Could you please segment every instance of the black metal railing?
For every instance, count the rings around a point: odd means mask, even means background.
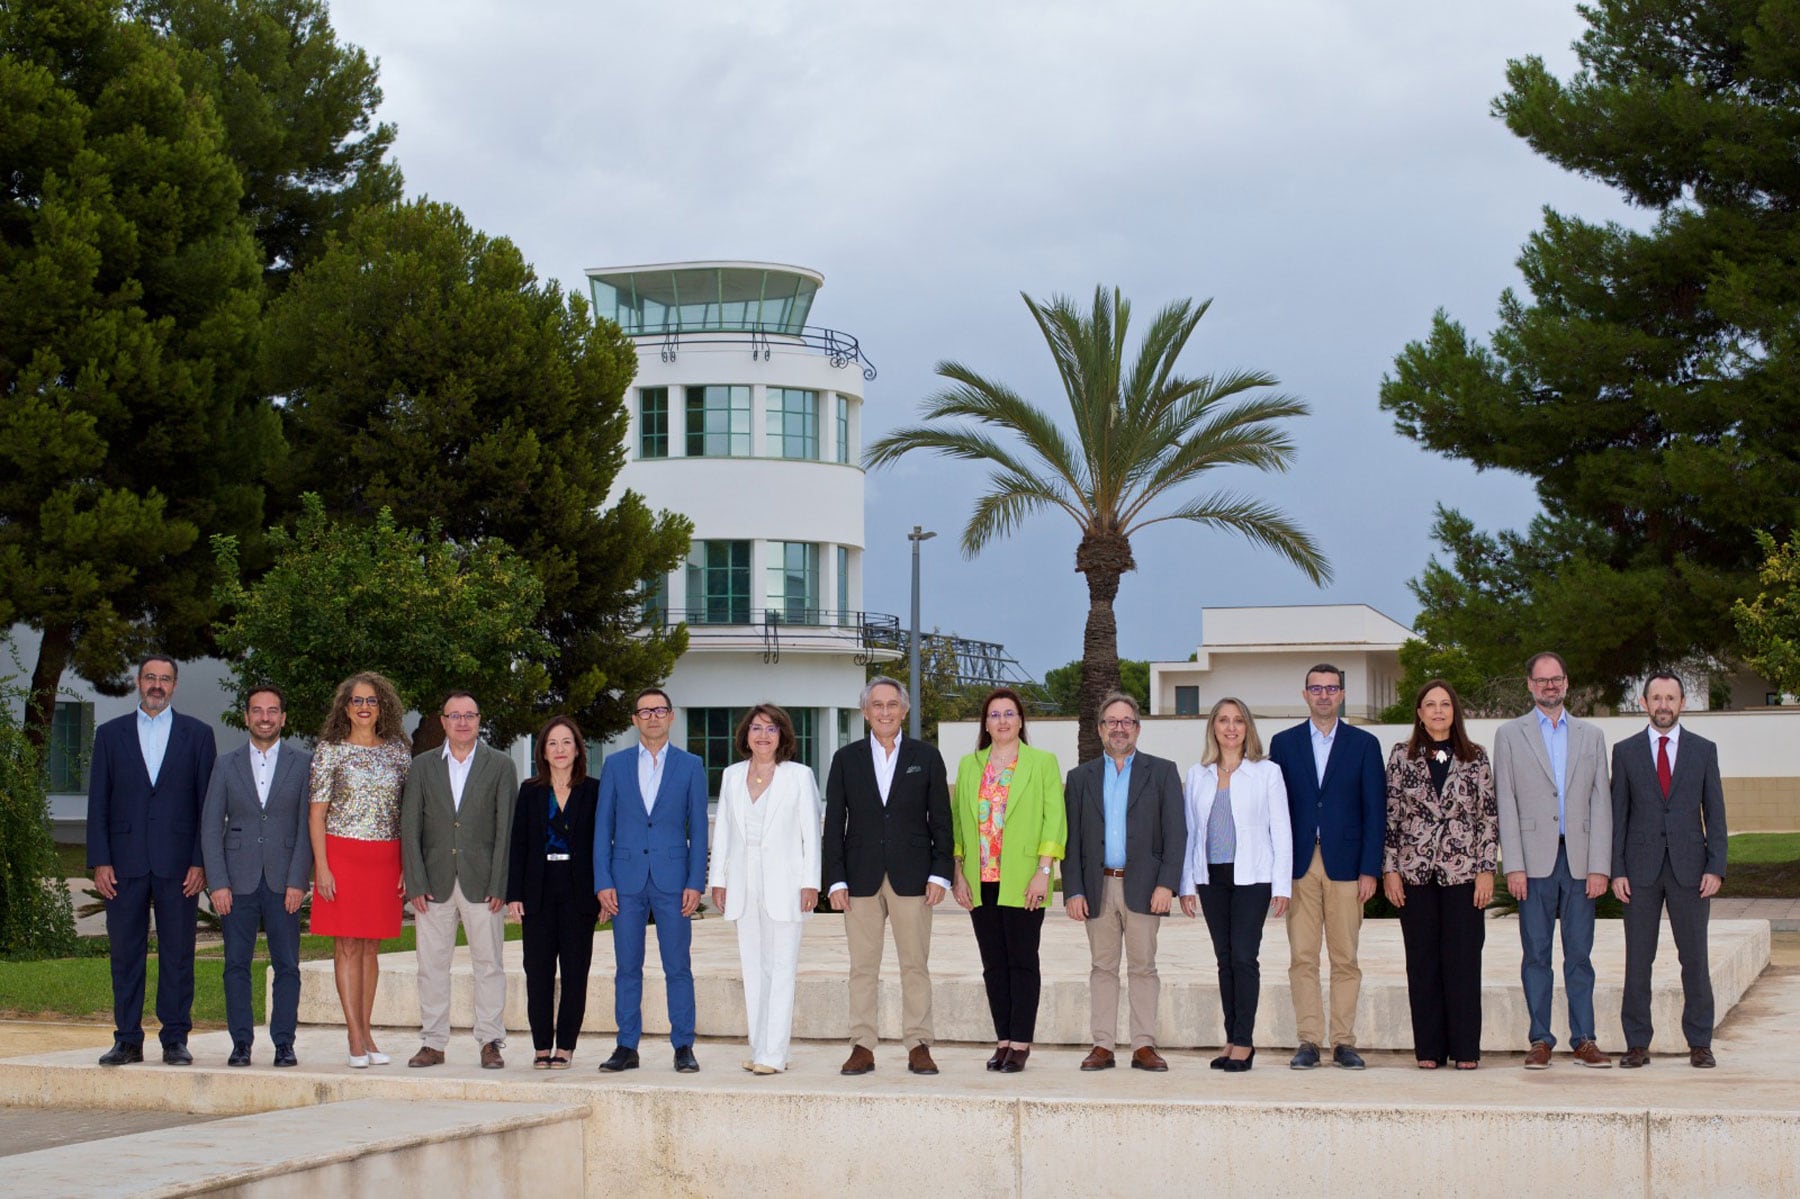
[[[737,326],[714,326],[698,329],[683,329],[669,326],[643,327],[626,331],[635,338],[660,340],[660,359],[667,364],[676,361],[682,348],[688,346],[730,344],[748,344],[752,358],[768,361],[775,346],[798,345],[824,355],[833,367],[859,366],[865,381],[873,381],[877,375],[876,368],[863,351],[857,338],[845,332],[822,327],[770,327],[760,324]]]
[[[899,617],[889,614],[850,610],[804,608],[793,606],[756,609],[725,604],[661,612],[661,623],[667,626],[686,624],[690,646],[760,637],[765,662],[778,663],[783,645],[797,648],[842,646],[847,636],[853,639],[858,665],[866,665],[876,653],[894,648],[901,640]]]

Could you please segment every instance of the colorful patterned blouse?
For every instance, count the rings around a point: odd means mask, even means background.
[[[977,815],[981,873],[980,878],[983,883],[998,883],[1000,879],[1000,864],[1007,802],[1016,762],[996,772],[996,763],[990,758],[985,768],[978,793]]]
[[[401,793],[412,760],[408,748],[400,741],[392,741],[370,748],[345,742],[318,744],[313,753],[310,781],[311,803],[329,805],[325,829],[330,836],[369,841],[398,840]]]

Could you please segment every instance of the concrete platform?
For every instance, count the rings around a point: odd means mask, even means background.
[[[1159,934],[1158,968],[1162,983],[1158,1043],[1166,1048],[1216,1047],[1224,1036],[1213,949],[1202,920],[1173,916]],[[942,1042],[983,1042],[993,1035],[975,942],[966,913],[951,907],[935,916],[931,959],[936,1037]],[[1037,1043],[1083,1046],[1091,1043],[1088,983],[1089,959],[1085,930],[1056,909],[1046,919],[1041,952],[1043,984]],[[795,1038],[838,1042],[848,1038],[848,955],[841,918],[822,914],[808,921],[802,947],[795,1010]],[[1359,954],[1363,972],[1356,1036],[1361,1048],[1410,1049],[1412,1041],[1399,922],[1381,919],[1363,925]],[[693,922],[693,954],[700,1036],[742,1039],[747,1034],[735,926],[718,918]],[[1528,1024],[1519,976],[1520,951],[1516,919],[1490,919],[1484,959],[1483,1051],[1523,1050]],[[1713,920],[1709,943],[1716,1008],[1721,1022],[1770,960],[1768,922]],[[1291,1047],[1297,1040],[1287,976],[1289,954],[1283,920],[1266,924],[1257,1044]],[[1597,1036],[1603,1048],[1624,1048],[1619,1018],[1624,969],[1623,929],[1619,921],[1600,921],[1595,946]],[[402,1028],[418,1023],[414,954],[383,955],[374,1022]],[[1672,936],[1665,926],[1654,984],[1652,1018],[1666,1039],[1679,1036],[1680,990]],[[612,937],[597,934],[584,1031],[614,1032]],[[304,964],[300,1020],[310,1024],[342,1024],[329,960]],[[646,965],[644,1019],[647,1034],[667,1034],[665,994],[652,928]],[[884,961],[879,1025],[884,1039],[901,1035],[899,969],[890,941]],[[507,1028],[528,1030],[520,943],[507,947]],[[451,1020],[458,1029],[473,1026],[473,982],[465,950],[459,950],[453,977]],[[1558,957],[1554,1033],[1566,1044],[1568,1033]]]

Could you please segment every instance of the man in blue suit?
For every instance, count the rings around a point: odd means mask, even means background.
[[[1303,694],[1311,719],[1273,736],[1269,756],[1281,769],[1287,790],[1294,841],[1292,896],[1286,920],[1291,956],[1289,975],[1299,1046],[1289,1066],[1303,1070],[1317,1066],[1326,1029],[1319,970],[1321,938],[1331,961],[1331,1042],[1336,1066],[1360,1070],[1366,1064],[1356,1051],[1354,1027],[1361,977],[1357,956],[1363,906],[1374,893],[1381,870],[1386,810],[1385,772],[1377,738],[1338,719],[1344,688],[1344,671],[1331,664],[1318,664],[1307,672]]]
[[[698,908],[706,876],[708,788],[701,758],[668,743],[674,712],[667,693],[653,687],[637,694],[632,718],[640,744],[608,756],[601,771],[594,846],[594,876],[602,919],[612,919],[615,956],[615,1019],[618,1029],[616,1050],[598,1069],[612,1073],[638,1067],[646,924],[654,916],[665,981],[675,1069],[686,1074],[700,1069],[694,1054],[696,1007],[690,956],[691,929],[688,920]]]
[[[178,663],[164,655],[151,655],[140,662],[136,680],[141,703],[133,713],[108,721],[97,730],[91,765],[87,820],[87,858],[97,889],[105,901],[114,1001],[115,1043],[98,1063],[109,1067],[142,1061],[142,1021],[151,912],[156,916],[159,972],[156,1007],[165,1064],[188,1065],[193,1060],[186,1043],[191,1026],[197,897],[205,882],[200,834],[202,807],[217,753],[213,733],[203,722],[174,712],[170,706],[177,685]]]

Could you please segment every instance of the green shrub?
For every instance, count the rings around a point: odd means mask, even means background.
[[[23,696],[16,687],[0,683],[0,955],[19,958],[53,957],[73,953],[77,941],[70,898],[63,884],[48,814],[47,780],[41,756],[26,737],[14,711],[23,711]]]

